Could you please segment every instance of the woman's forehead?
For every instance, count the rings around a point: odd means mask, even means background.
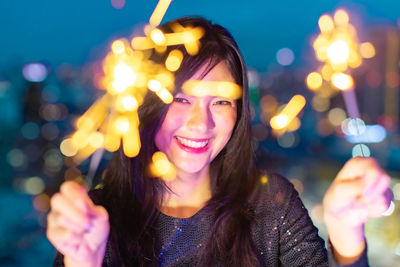
[[[205,64],[196,71],[195,74],[188,80],[196,80],[213,81],[230,82],[235,83],[235,80],[231,72],[224,61],[221,61],[213,67],[207,72],[208,67],[209,68],[208,64]],[[207,73],[204,75],[205,71]]]

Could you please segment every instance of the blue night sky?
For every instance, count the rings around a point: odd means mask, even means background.
[[[109,0],[52,0],[1,0],[0,5],[0,32],[1,36],[0,49],[0,71],[10,65],[18,65],[33,61],[46,61],[54,66],[64,63],[78,65],[103,58],[108,46],[113,39],[132,35],[135,26],[148,20],[158,0],[137,1],[127,0],[124,8],[120,10],[114,9]],[[373,25],[396,24],[400,7],[400,1],[394,0],[335,1],[331,0],[318,1],[312,0],[286,0],[278,1],[256,0],[241,1],[231,0],[203,1],[173,0],[163,21],[186,15],[201,15],[228,28],[237,40],[248,65],[263,71],[267,69],[269,64],[275,61],[275,54],[281,47],[287,47],[293,50],[296,56],[295,65],[304,62],[304,50],[308,48],[310,37],[318,32],[317,22],[320,15],[327,12],[332,14],[336,8],[343,7],[351,13],[350,22],[363,27]]]

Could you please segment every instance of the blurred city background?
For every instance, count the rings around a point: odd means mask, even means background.
[[[392,188],[394,199],[390,208],[382,218],[371,220],[366,227],[370,266],[400,266],[400,148],[399,121],[400,15],[400,2],[395,0],[333,1],[266,1],[262,0],[238,1],[195,1],[173,0],[163,21],[187,15],[200,15],[228,28],[236,39],[248,66],[253,116],[253,142],[258,164],[287,177],[298,190],[322,236],[326,238],[321,207],[322,196],[344,162],[354,155],[372,155],[392,177]],[[105,91],[99,90],[96,77],[101,73],[102,61],[114,40],[125,37],[143,36],[142,30],[158,1],[109,0],[99,1],[90,0],[50,1],[46,0],[20,1],[0,1],[0,141],[1,145],[0,178],[0,266],[50,266],[56,252],[45,236],[46,218],[50,197],[64,180],[84,181],[88,174],[90,158],[75,167],[60,149],[61,141],[75,131],[74,122]],[[346,16],[353,27],[348,30],[358,37],[350,42],[352,47],[347,53],[346,70],[354,89],[361,120],[351,123],[342,93],[334,85],[333,73],[344,66],[329,66],[330,55],[317,50],[327,44],[315,42],[334,30],[332,25],[346,24]],[[307,103],[294,120],[281,131],[271,121],[295,95],[303,95]],[[112,153],[105,152],[94,178],[93,187],[101,182],[101,175]],[[354,136],[354,126],[359,136]]]

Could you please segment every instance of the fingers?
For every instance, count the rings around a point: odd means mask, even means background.
[[[83,229],[89,227],[90,219],[87,213],[80,208],[75,202],[68,198],[62,193],[56,193],[51,199],[50,203],[52,212],[59,214],[58,222],[62,222],[66,221],[70,222],[74,225]]]
[[[71,204],[72,203],[79,208],[84,212],[88,212],[89,209],[94,206],[86,191],[83,187],[76,183],[71,181],[67,181],[62,184],[60,188],[60,193],[65,197],[70,200]]]

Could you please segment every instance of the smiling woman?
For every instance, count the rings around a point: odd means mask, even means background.
[[[294,187],[283,177],[255,169],[251,145],[249,104],[246,69],[242,57],[232,36],[223,28],[201,18],[182,18],[170,22],[159,28],[165,33],[170,33],[177,24],[187,27],[200,27],[205,31],[198,54],[194,56],[188,54],[183,45],[168,47],[167,56],[173,48],[182,52],[182,65],[176,72],[174,100],[167,106],[153,93],[147,94],[139,111],[142,149],[137,157],[129,158],[120,151],[116,152],[104,178],[104,188],[87,192],[74,182],[65,182],[58,193],[52,197],[51,204],[52,209],[48,217],[48,238],[60,252],[57,256],[54,266],[160,266],[325,266],[329,265],[352,264],[347,266],[367,266],[363,227],[367,218],[379,216],[390,204],[389,177],[379,167],[373,159],[353,159],[346,164],[326,194],[324,201],[324,210],[329,232],[330,242],[328,253]],[[152,178],[147,172],[153,153],[162,151],[176,167],[176,176],[166,181],[160,178]],[[211,85],[222,82],[240,89],[241,93],[223,94],[217,89],[213,91]],[[201,93],[189,93],[183,89],[186,81],[210,86]],[[155,54],[152,59],[157,62],[165,62],[165,56]]]

